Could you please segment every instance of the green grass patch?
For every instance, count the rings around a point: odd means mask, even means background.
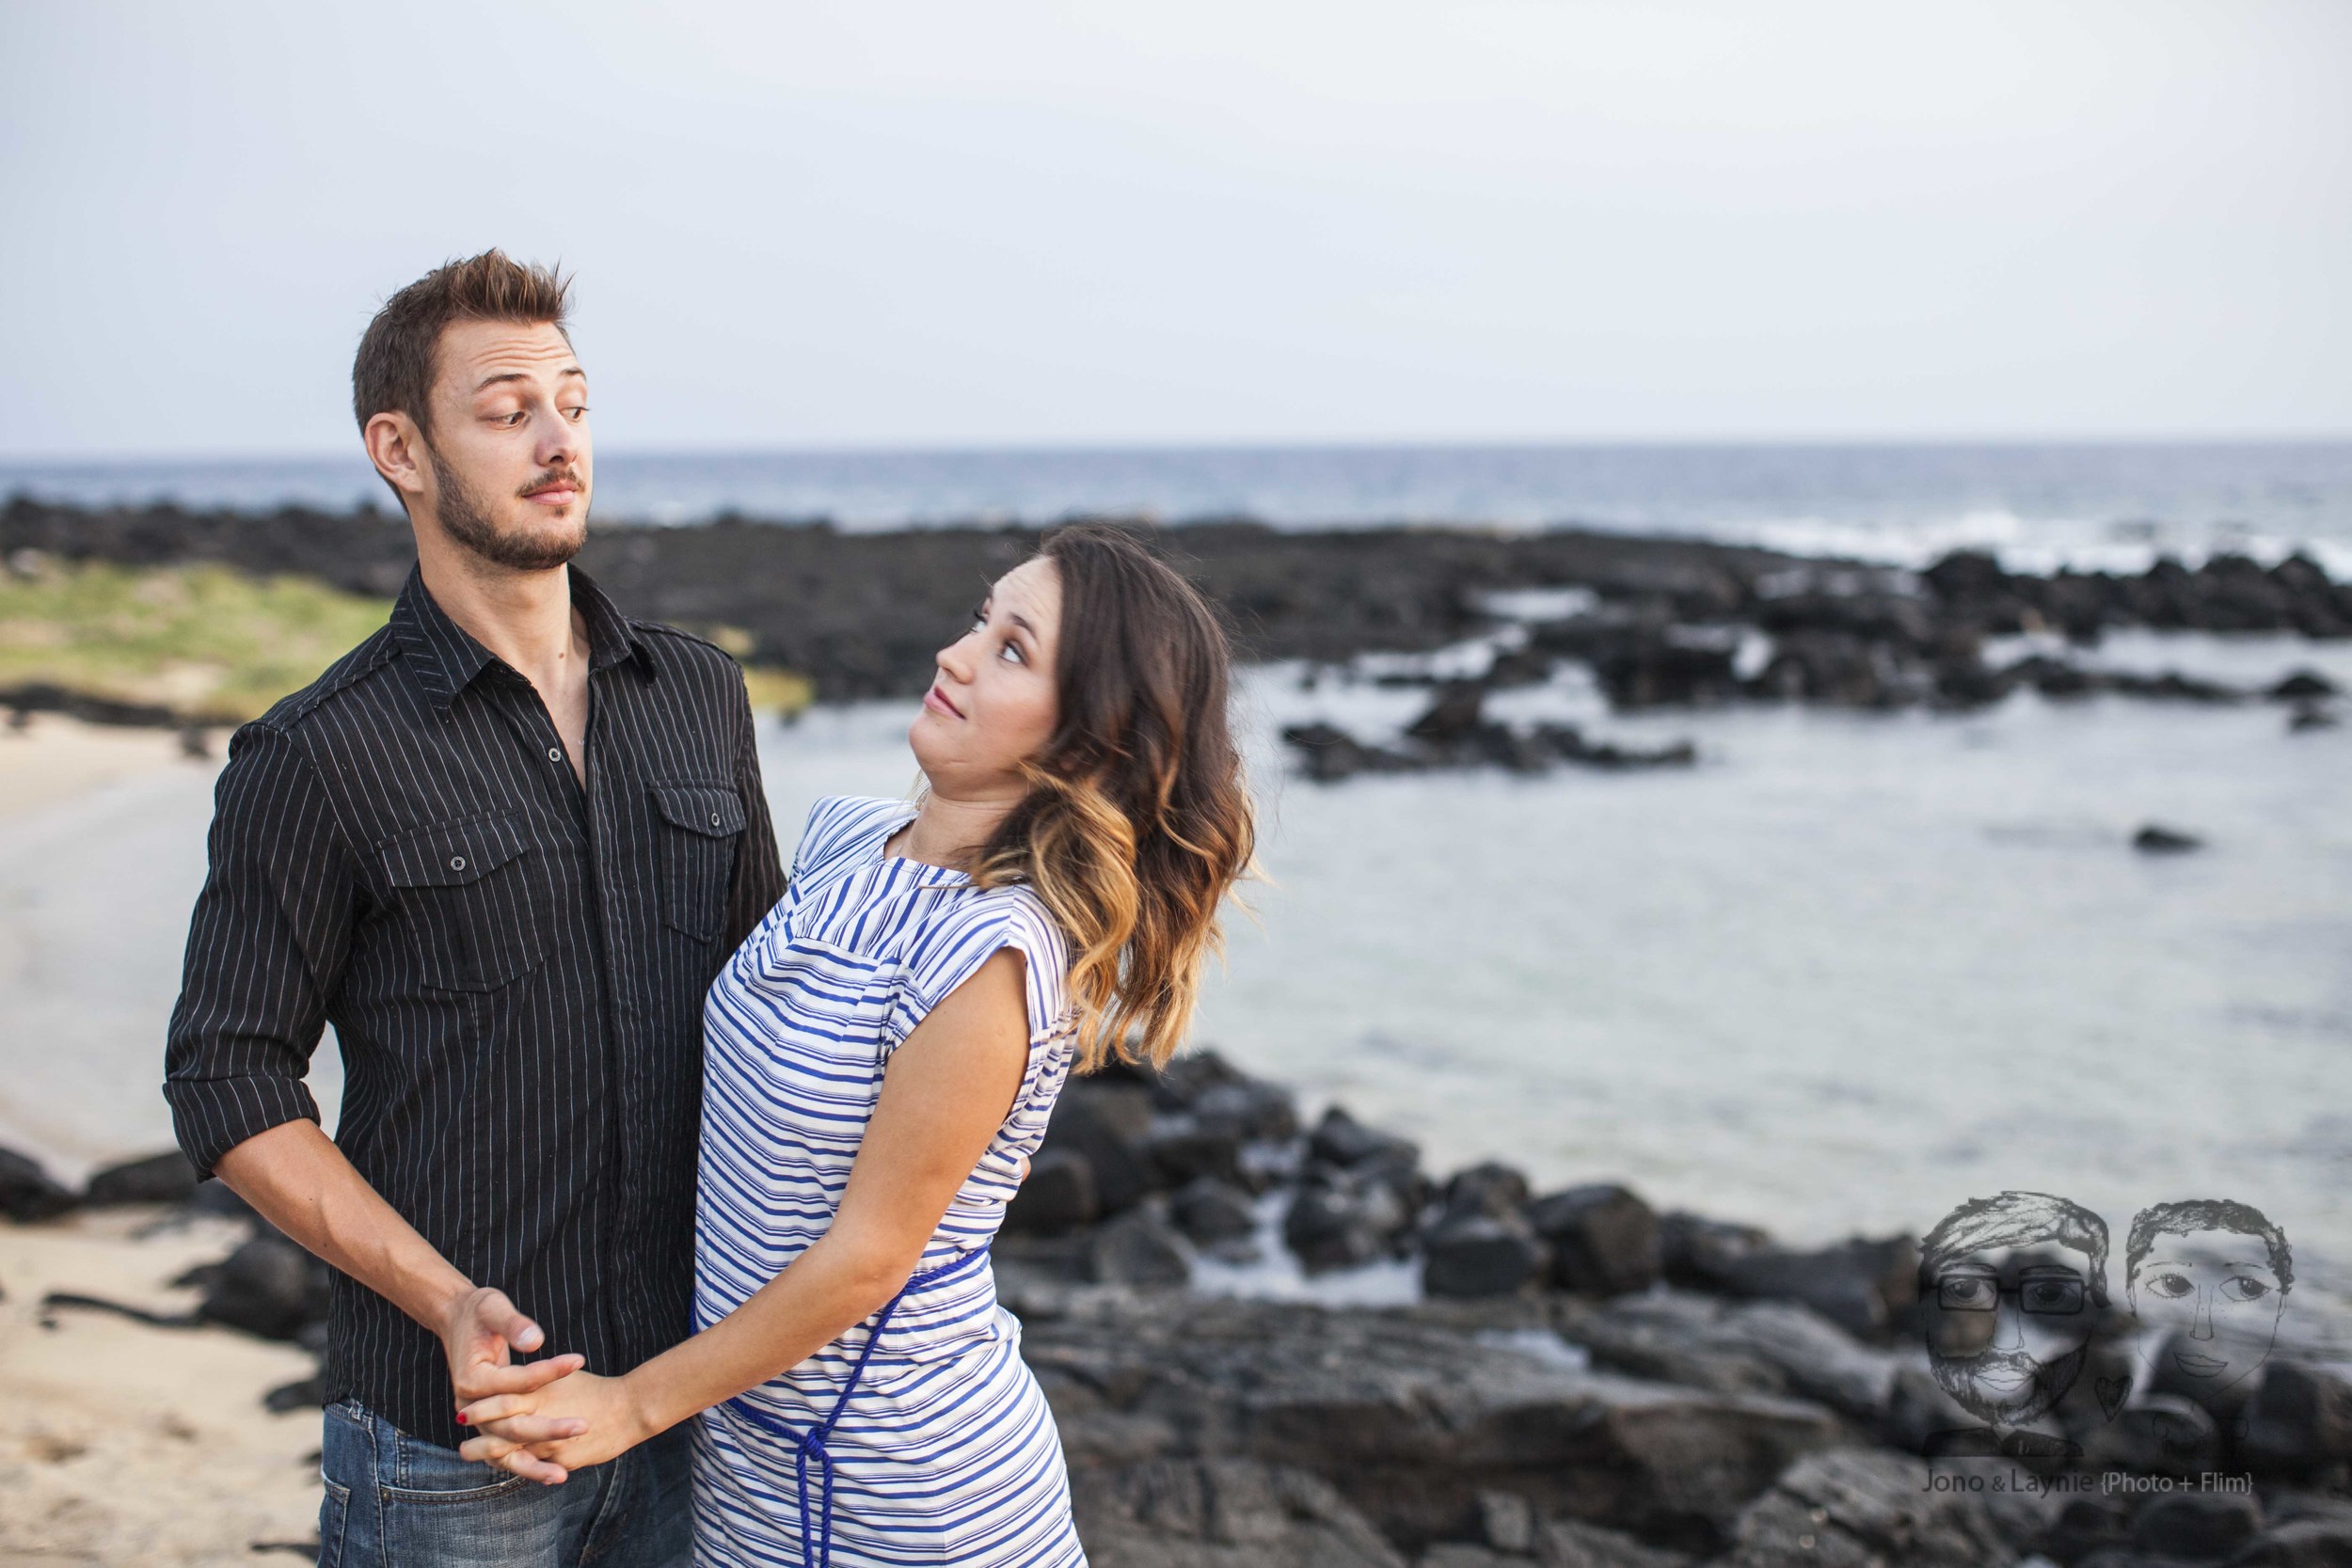
[[[279,698],[309,684],[331,663],[386,624],[392,601],[345,593],[300,577],[254,578],[216,564],[145,567],[46,562],[31,572],[0,572],[0,689],[43,682],[89,696],[166,707],[187,721],[230,725],[257,717]],[[755,709],[793,712],[806,705],[814,692],[808,681],[788,672],[762,668],[746,672]]]
[[[165,706],[189,721],[211,723],[241,723],[315,678],[326,666],[386,623],[391,601],[349,594],[294,576],[256,579],[217,564],[137,568],[101,562],[74,565],[48,562],[33,573],[0,576],[0,687],[45,681],[90,696]]]

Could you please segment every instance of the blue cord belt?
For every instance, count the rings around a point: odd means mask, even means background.
[[[985,1244],[931,1270],[913,1276],[879,1312],[845,1384],[825,1418],[803,1433],[748,1402],[742,1395],[725,1402],[725,1408],[736,1416],[791,1444],[796,1450],[796,1473],[803,1568],[829,1568],[835,1466],[824,1441],[839,1421],[893,1313],[909,1293],[951,1275],[988,1253]],[[809,1466],[813,1458],[819,1467],[817,1509],[811,1508]]]

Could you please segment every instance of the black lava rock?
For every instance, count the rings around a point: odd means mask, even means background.
[[[75,1195],[50,1178],[37,1162],[14,1151],[0,1147],[0,1215],[22,1224],[55,1218],[72,1211],[77,1204]]]
[[[2261,1505],[2251,1494],[2213,1491],[2188,1491],[2160,1495],[2141,1506],[2134,1521],[2133,1541],[2141,1549],[2169,1557],[2196,1560],[2215,1560],[2225,1557],[2258,1532],[2262,1522]]]
[[[1342,1106],[1331,1106],[1309,1136],[1308,1149],[1310,1160],[1327,1166],[1354,1171],[1376,1170],[1393,1177],[1418,1174],[1419,1147],[1408,1140],[1359,1124]]]
[[[1881,1335],[1916,1298],[1917,1248],[1915,1239],[1902,1235],[1871,1242],[1858,1238],[1818,1251],[1797,1252],[1772,1247],[1726,1255],[1714,1259],[1708,1284],[1720,1292],[1750,1298],[1790,1301],[1808,1307],[1858,1338]]]
[[[1152,1120],[1151,1090],[1143,1085],[1092,1078],[1067,1085],[1057,1100],[1041,1150],[1067,1151],[1084,1159],[1090,1167],[1098,1211],[1104,1215],[1120,1212],[1144,1198],[1157,1184],[1156,1171],[1146,1148]]]
[[[1183,1240],[1155,1215],[1138,1209],[1106,1223],[1093,1232],[1088,1243],[1089,1275],[1098,1283],[1112,1283],[1145,1288],[1182,1287],[1190,1278],[1191,1254]]]
[[[1391,1184],[1375,1175],[1328,1170],[1311,1175],[1295,1192],[1283,1221],[1283,1241],[1310,1273],[1359,1265],[1391,1253],[1413,1216]]]
[[[1440,1222],[1422,1241],[1422,1290],[1432,1297],[1477,1298],[1511,1294],[1540,1276],[1548,1260],[1543,1245],[1520,1222],[1473,1214]]]
[[[158,1203],[182,1203],[194,1196],[199,1183],[196,1173],[183,1153],[174,1149],[101,1169],[87,1182],[83,1201],[89,1207]]]
[[[2202,847],[2202,840],[2195,835],[2158,824],[2150,823],[2141,827],[2132,840],[2133,848],[2145,853],[2183,853]]]
[[[1454,681],[1441,688],[1431,706],[1407,726],[1405,733],[1409,738],[1448,746],[1470,736],[1482,727],[1483,685],[1475,681]]]
[[[2339,689],[2327,676],[2310,669],[2298,669],[2270,687],[2264,695],[2274,700],[2293,701],[2324,698],[2336,695]]]
[[[2245,1456],[2255,1467],[2270,1473],[2296,1477],[2315,1475],[2352,1459],[2352,1386],[2338,1372],[2275,1356],[2263,1370],[2261,1384],[2248,1406]]]
[[[1169,1188],[1182,1186],[1200,1177],[1214,1177],[1230,1182],[1242,1180],[1242,1138],[1231,1126],[1200,1117],[1188,1112],[1154,1116],[1144,1146],[1159,1185]]]
[[[1565,1290],[1601,1295],[1611,1295],[1647,1289],[1663,1275],[1664,1252],[1659,1218],[1647,1204],[1625,1187],[1610,1184],[1589,1184],[1549,1195],[1526,1206],[1526,1221],[1550,1247],[1552,1282]]]
[[[1041,1148],[1025,1180],[1008,1205],[1002,1227],[1014,1235],[1060,1236],[1093,1223],[1100,1213],[1091,1163],[1070,1148]]]
[[[1455,1173],[1446,1180],[1440,1196],[1446,1220],[1483,1217],[1494,1219],[1515,1218],[1527,1202],[1530,1190],[1526,1176],[1516,1168],[1498,1162],[1486,1162]]]
[[[1248,1192],[1216,1179],[1201,1176],[1169,1198],[1170,1216],[1178,1228],[1195,1243],[1205,1246],[1244,1239],[1254,1233],[1257,1223],[1255,1207]]]
[[[326,1316],[328,1281],[326,1267],[285,1236],[272,1232],[246,1242],[225,1260],[207,1291],[200,1311],[209,1320],[271,1338],[294,1339],[306,1324]]]

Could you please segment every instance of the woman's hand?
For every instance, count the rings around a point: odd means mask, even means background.
[[[465,1457],[555,1484],[571,1471],[609,1462],[656,1433],[628,1377],[612,1378],[578,1370],[532,1393],[490,1396],[463,1408],[459,1420],[481,1430],[481,1434],[467,1440],[458,1450]],[[571,1435],[547,1435],[559,1431]]]

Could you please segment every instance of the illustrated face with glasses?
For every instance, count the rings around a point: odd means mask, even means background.
[[[2038,1194],[2006,1193],[1996,1198],[1974,1200],[1947,1216],[1923,1243],[1921,1276],[1926,1343],[1937,1383],[1965,1410],[1995,1427],[2017,1427],[2046,1414],[2073,1386],[2105,1312],[2106,1226],[2095,1216],[2066,1200]]]

